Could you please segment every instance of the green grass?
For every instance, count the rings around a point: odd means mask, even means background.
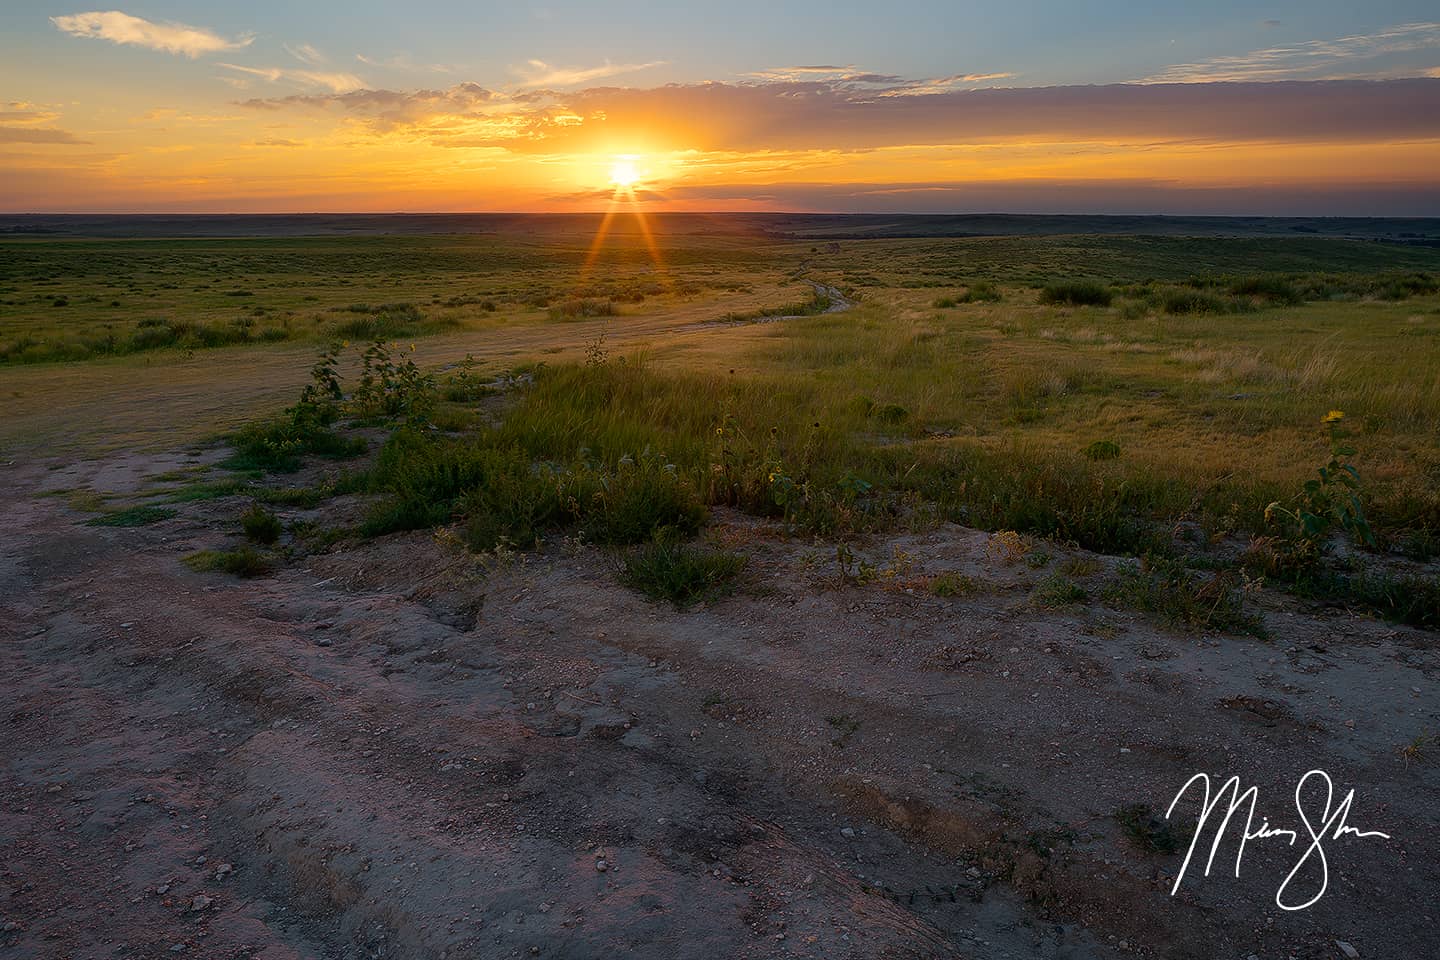
[[[88,520],[87,524],[93,526],[118,527],[135,527],[153,524],[177,516],[177,511],[170,508],[148,505],[140,505],[117,510]]]
[[[265,576],[273,571],[275,564],[274,558],[247,545],[233,550],[222,551],[210,550],[199,551],[184,558],[185,565],[198,572],[220,571],[244,578]]]
[[[622,560],[620,582],[656,601],[669,601],[677,607],[715,598],[729,591],[745,565],[745,558],[741,555],[683,543],[667,538],[661,538],[636,549]]]
[[[1184,561],[1147,555],[1139,563],[1129,562],[1122,566],[1117,579],[1105,589],[1104,598],[1110,605],[1128,607],[1157,615],[1163,622],[1173,626],[1229,633],[1247,633],[1263,639],[1266,635],[1263,618],[1247,609],[1243,592],[1229,572],[1205,573],[1189,569]]]

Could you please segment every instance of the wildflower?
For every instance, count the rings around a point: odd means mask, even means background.
[[[1322,420],[1322,423],[1329,424],[1337,423],[1344,419],[1345,415],[1343,411],[1337,410],[1330,410]]]

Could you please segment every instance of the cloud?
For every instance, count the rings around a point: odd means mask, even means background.
[[[120,45],[134,45],[195,58],[201,55],[246,47],[254,38],[247,35],[231,41],[207,29],[168,22],[153,22],[117,11],[81,13],[51,17],[51,22],[61,31],[76,37],[107,40]]]
[[[305,144],[301,142],[282,138],[271,138],[263,140],[255,141],[253,145],[261,147],[279,147],[292,148],[303,147]]]
[[[737,151],[786,150],[858,150],[897,146],[981,143],[1026,138],[1059,141],[1353,141],[1440,137],[1440,82],[1429,79],[1408,80],[1081,86],[955,90],[922,96],[891,97],[824,83],[670,85],[649,89],[597,88],[563,96],[510,115],[511,149],[527,152],[572,153],[609,149],[614,143],[663,141],[664,148]]]
[[[1321,182],[1291,185],[1191,185],[1168,180],[1144,178],[1091,179],[1027,178],[964,182],[838,184],[808,183],[682,185],[666,189],[667,200],[734,208],[860,213],[943,213],[1000,211],[1034,214],[1092,214],[1102,210],[1112,215],[1432,216],[1440,212],[1440,182]]]
[[[668,61],[655,61],[637,64],[613,64],[608,61],[599,66],[587,68],[566,68],[556,67],[537,59],[532,59],[524,66],[516,69],[516,73],[521,76],[523,85],[529,87],[564,87],[591,82],[596,80],[664,65]]]
[[[325,72],[275,67],[262,68],[250,67],[221,62],[217,65],[249,76],[259,77],[270,82],[286,81],[329,90],[335,93],[346,93],[364,89],[365,82],[353,74],[338,72]]]
[[[0,126],[0,143],[72,144],[83,144],[89,142],[78,139],[74,134],[60,129],[19,126]]]
[[[298,60],[302,62],[313,66],[327,63],[328,59],[324,54],[311,44],[305,43],[293,47],[288,44],[283,45],[285,50]]]
[[[1359,62],[1395,55],[1440,48],[1440,23],[1418,22],[1394,26],[1372,34],[1354,35],[1331,40],[1315,40],[1257,50],[1243,55],[1220,57],[1198,62],[1174,65],[1144,81],[1154,83],[1180,83],[1300,79],[1321,79],[1354,68]]]
[[[243,106],[264,110],[307,109],[337,111],[377,136],[399,132],[441,146],[503,148],[516,153],[551,155],[615,151],[617,144],[644,144],[646,149],[713,152],[854,151],[892,147],[1002,143],[1014,141],[1113,143],[1358,142],[1440,138],[1440,79],[1305,81],[1191,84],[1117,84],[1100,86],[953,88],[954,78],[942,78],[952,86],[936,89],[937,81],[890,87],[859,86],[842,80],[673,84],[649,88],[599,87],[566,92],[543,90],[497,93],[470,82],[442,90],[363,90],[244,101]],[[926,92],[896,95],[906,89]]]

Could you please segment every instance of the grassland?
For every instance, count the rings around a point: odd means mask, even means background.
[[[262,395],[278,407],[277,370],[291,399],[321,342],[421,337],[413,359],[429,370],[473,353],[486,377],[524,368],[536,377],[508,402],[503,424],[474,433],[466,402],[440,404],[439,425],[463,431],[453,449],[484,449],[492,459],[443,489],[414,483],[400,467],[382,489],[426,490],[431,503],[404,506],[399,527],[440,522],[477,497],[479,476],[523,474],[523,462],[558,463],[579,489],[612,484],[618,464],[647,453],[662,457],[700,504],[728,504],[783,519],[799,531],[843,538],[889,527],[953,520],[991,530],[1016,530],[1122,554],[1191,552],[1208,563],[1234,561],[1209,548],[1279,534],[1269,504],[1293,504],[1330,454],[1321,417],[1343,410],[1367,514],[1382,553],[1424,561],[1440,552],[1440,300],[1435,249],[1319,239],[1088,237],[879,240],[825,246],[765,240],[669,238],[658,268],[640,237],[620,237],[590,266],[586,242],[518,237],[16,242],[0,245],[10,368],[32,375],[18,392],[53,408],[57,394],[112,386],[129,375],[162,383],[183,372],[185,394]],[[139,313],[213,329],[240,310],[258,320],[207,364],[185,338],[129,357],[53,362],[127,350],[83,347],[106,324],[133,323],[127,342],[158,328]],[[830,283],[858,301],[856,308],[764,325],[706,326],[707,319],[757,319],[798,301],[804,278]],[[502,526],[478,537],[487,546],[513,533]],[[546,524],[531,517],[519,526],[531,540]],[[1285,557],[1262,564],[1273,577],[1288,571]],[[136,415],[164,423],[164,409]]]

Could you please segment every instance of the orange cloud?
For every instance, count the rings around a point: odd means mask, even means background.
[[[118,11],[98,11],[51,17],[51,22],[61,31],[73,36],[105,40],[122,45],[133,45],[195,58],[205,54],[247,47],[254,39],[246,36],[231,41],[207,29],[166,22],[153,22]]]

